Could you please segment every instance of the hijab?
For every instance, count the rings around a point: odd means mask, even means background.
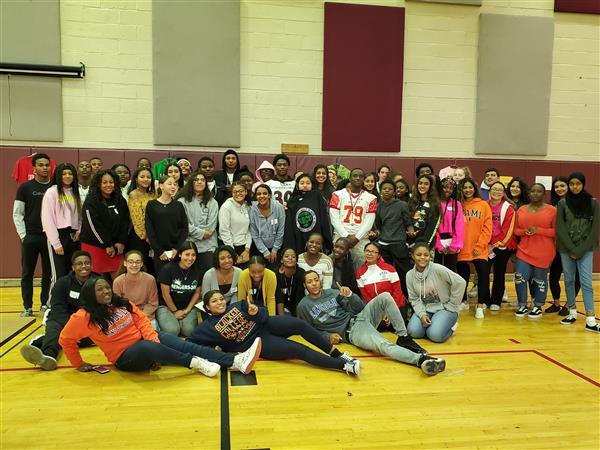
[[[569,187],[566,197],[566,203],[569,209],[576,218],[583,218],[590,219],[593,217],[592,196],[585,189],[586,178],[584,174],[580,172],[574,172],[568,176],[568,183],[573,179],[577,179],[582,183],[583,187],[582,191],[578,194],[574,194]]]

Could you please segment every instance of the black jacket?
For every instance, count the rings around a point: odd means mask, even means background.
[[[128,206],[124,199],[121,195],[118,189],[115,195],[108,199],[102,199],[95,196],[88,196],[85,201],[82,210],[82,226],[80,236],[81,242],[105,249],[117,243],[127,244],[128,240],[128,234],[131,223]]]

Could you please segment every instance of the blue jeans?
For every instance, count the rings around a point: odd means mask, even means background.
[[[593,251],[588,251],[580,258],[576,260],[571,259],[569,255],[565,253],[560,253],[563,270],[565,287],[567,298],[567,305],[569,309],[576,309],[575,279],[577,270],[579,272],[579,276],[585,309],[587,313],[594,313],[594,305],[592,280]]]
[[[540,308],[545,304],[548,287],[548,268],[538,268],[518,258],[516,260],[514,273],[515,285],[519,307],[527,307],[528,287],[529,281],[532,280],[532,293],[534,306]]]
[[[115,363],[115,367],[120,370],[127,371],[144,371],[150,369],[154,363],[158,362],[162,364],[175,365],[189,368],[193,356],[197,356],[219,364],[223,367],[230,367],[233,363],[233,354],[225,353],[217,351],[209,347],[202,346],[181,339],[168,333],[160,332],[159,335],[160,343],[148,340],[140,340],[126,349]]]
[[[161,330],[172,335],[177,336],[180,334],[188,338],[192,333],[194,329],[198,324],[197,314],[198,312],[196,308],[193,308],[191,312],[183,319],[180,320],[176,319],[174,315],[166,306],[162,305],[157,309],[155,317]]]
[[[458,313],[443,309],[432,313],[426,313],[431,320],[431,325],[426,328],[422,325],[421,319],[414,313],[408,324],[408,333],[415,338],[421,338],[426,337],[432,341],[440,343],[445,341],[452,336],[453,332],[451,328],[455,325],[458,319]]]

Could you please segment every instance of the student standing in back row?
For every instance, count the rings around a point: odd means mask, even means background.
[[[586,330],[600,333],[600,326],[596,323],[592,280],[593,252],[599,248],[598,239],[600,228],[600,214],[598,202],[584,189],[586,180],[585,176],[578,171],[570,175],[568,179],[569,188],[566,199],[559,201],[556,221],[557,243],[561,258],[567,295],[567,305],[570,314],[562,320],[560,324],[569,325],[576,321],[577,314],[575,302],[575,277],[578,270],[583,295],[583,299],[586,312]]]
[[[46,236],[43,230],[41,220],[41,207],[44,194],[52,184],[50,180],[50,157],[43,153],[37,153],[31,158],[34,172],[34,178],[20,185],[17,191],[13,209],[13,221],[21,242],[21,265],[22,269],[21,282],[21,292],[24,310],[21,314],[22,318],[32,316],[33,296],[33,280],[35,268],[39,255],[42,260],[42,286],[40,298],[42,315],[45,311],[48,299],[51,281],[51,273]]]

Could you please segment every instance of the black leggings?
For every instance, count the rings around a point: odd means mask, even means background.
[[[443,265],[447,268],[456,273],[458,273],[457,268],[457,259],[458,253],[449,253],[447,254],[441,253],[436,250],[434,260],[434,262]]]
[[[301,320],[291,316],[270,316],[260,335],[262,343],[261,357],[273,360],[300,359],[313,365],[326,368],[342,370],[344,366],[344,361],[339,358],[332,358],[329,354],[334,346],[309,324]],[[326,355],[311,349],[302,344],[286,339],[293,335],[300,335],[306,340],[320,349],[328,354]]]
[[[505,289],[505,279],[507,264],[512,254],[512,250],[504,249],[494,249],[495,257],[489,260],[489,271],[493,266],[493,274],[494,274],[492,286],[490,303],[500,306]]]
[[[476,259],[470,262],[474,265],[478,278],[477,288],[478,294],[478,304],[483,304],[490,306],[489,270],[488,261],[483,259]],[[468,261],[460,261],[457,263],[458,273],[468,284],[470,276],[470,269]],[[466,300],[467,287],[465,287],[465,291],[463,295],[463,301]]]
[[[557,252],[553,261],[550,267],[549,274],[549,286],[552,296],[553,300],[559,300],[561,295],[560,277],[562,273],[562,264],[560,254]],[[578,295],[580,289],[580,285],[579,274],[576,268],[575,283],[575,295]]]

